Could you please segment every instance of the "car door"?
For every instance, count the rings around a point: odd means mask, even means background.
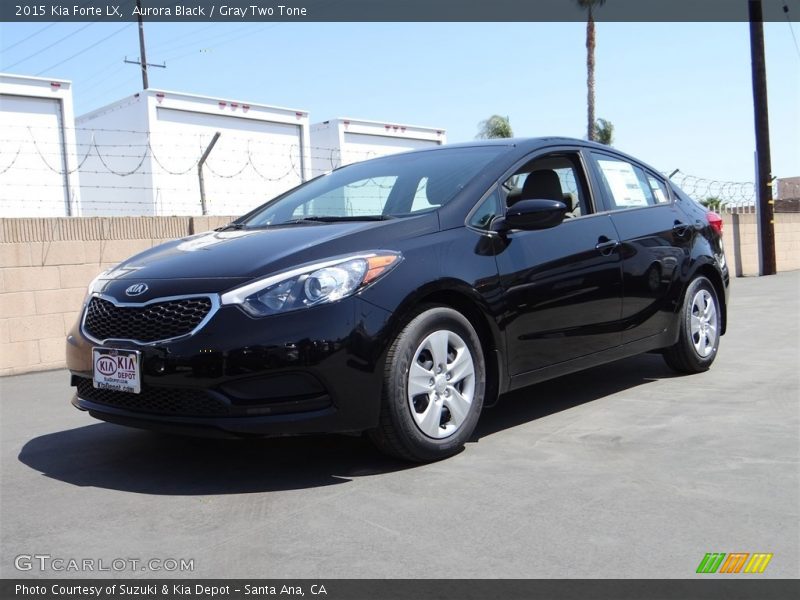
[[[680,285],[679,271],[684,261],[688,258],[695,227],[676,206],[663,177],[652,170],[629,159],[612,153],[591,151],[590,166],[594,171],[603,202],[619,236],[623,275],[623,297],[622,301],[623,343],[631,342],[657,335],[666,330],[674,316],[674,308],[671,298],[676,297],[675,287]]]
[[[505,302],[505,309],[501,324],[506,333],[509,375],[515,376],[605,350],[620,344],[621,286],[621,262],[614,227],[608,214],[598,214],[581,155],[577,149],[564,148],[534,155],[515,170],[512,176],[501,185],[509,205],[522,198],[521,194],[527,180],[549,172],[557,174],[558,186],[550,173],[545,174],[554,185],[549,189],[542,188],[536,195],[566,201],[570,210],[564,222],[554,228],[534,231],[511,230],[502,236],[502,248],[496,256]]]

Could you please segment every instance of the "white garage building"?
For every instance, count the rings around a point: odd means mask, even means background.
[[[0,214],[6,217],[49,217],[76,214],[80,201],[80,194],[73,107],[72,86],[71,81],[6,74],[0,74]]]
[[[151,89],[133,95],[76,118],[79,148],[92,150],[81,166],[82,203],[81,215],[196,215],[202,213],[199,166],[202,162],[205,202],[208,214],[232,215],[245,213],[270,198],[310,178],[308,112],[300,110]],[[217,133],[221,134],[203,162],[203,157]]]
[[[311,125],[311,162],[314,176],[322,174],[341,166],[384,155],[441,145],[446,142],[446,134],[444,129],[347,118],[338,118]]]
[[[0,73],[0,214],[13,217],[50,216],[141,216],[192,215],[206,214],[239,215],[306,180],[340,166],[378,156],[444,144],[447,138],[443,129],[347,118],[341,118],[310,125],[307,111],[163,90],[145,90],[75,118],[72,82]],[[202,163],[202,195],[199,168]]]

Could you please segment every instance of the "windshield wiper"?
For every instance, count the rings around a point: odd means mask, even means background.
[[[396,217],[389,215],[364,215],[346,216],[324,215],[314,215],[278,224],[306,222],[313,222],[328,223],[337,222],[360,221],[380,221],[392,219]]]
[[[340,222],[379,221],[388,220],[398,218],[392,215],[374,215],[352,216],[312,215],[291,220],[254,225],[245,227],[246,224],[234,224],[225,227],[234,227],[237,229],[245,228],[250,229],[261,229],[277,227],[286,225],[309,224],[322,224]]]
[[[241,230],[245,228],[244,223],[230,223],[226,225],[215,229],[214,231],[220,232],[225,231]]]

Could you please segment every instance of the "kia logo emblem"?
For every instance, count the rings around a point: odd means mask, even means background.
[[[102,357],[97,361],[96,366],[97,370],[102,374],[106,376],[112,375],[117,371],[117,366],[115,362],[112,358],[108,357]]]
[[[130,286],[125,290],[126,296],[137,296],[142,294],[146,292],[150,287],[145,283],[139,283]]]

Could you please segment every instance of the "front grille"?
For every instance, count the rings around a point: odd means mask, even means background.
[[[212,307],[212,301],[207,297],[199,297],[159,302],[137,307],[125,306],[118,306],[105,299],[93,297],[86,310],[84,325],[86,333],[98,340],[113,339],[126,339],[144,342],[152,342],[176,337],[190,333],[198,326],[209,313]]]
[[[227,404],[201,391],[152,387],[143,387],[140,394],[94,388],[91,379],[81,378],[76,381],[78,397],[91,402],[116,407],[134,412],[191,417],[225,416],[229,414],[229,408]]]

